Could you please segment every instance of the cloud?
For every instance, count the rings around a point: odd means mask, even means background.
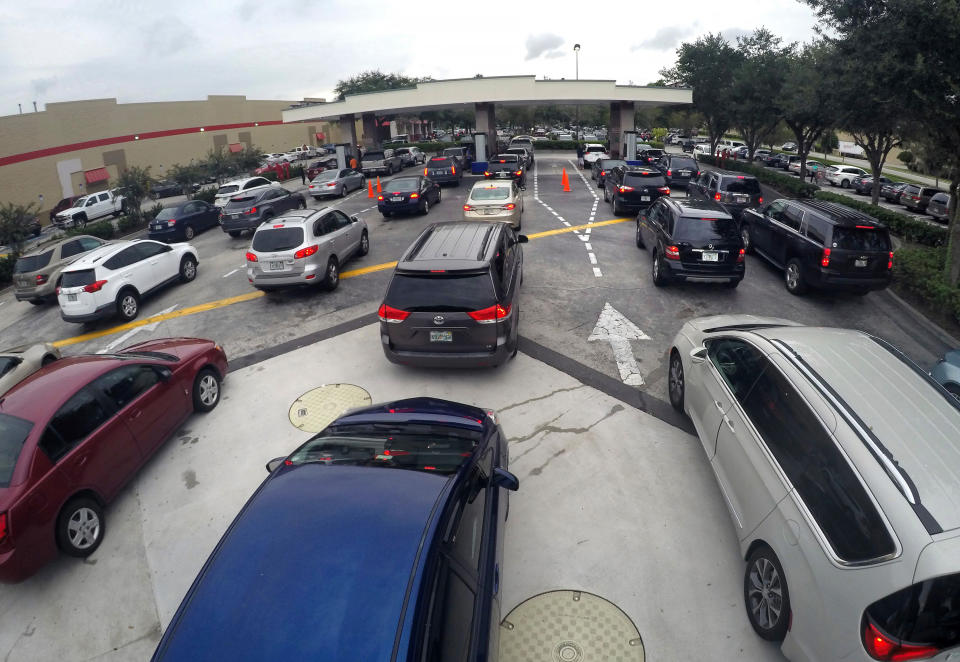
[[[732,46],[736,47],[737,43],[737,38],[749,36],[752,32],[752,31],[739,28],[730,28],[720,31],[720,33]]]
[[[651,38],[629,47],[631,51],[635,51],[643,49],[662,50],[670,50],[678,46],[682,39],[695,33],[696,22],[690,26],[671,26],[660,28]]]
[[[171,16],[164,16],[144,27],[142,32],[144,36],[143,46],[146,53],[168,55],[174,54],[193,44],[197,43],[198,39],[196,32],[179,18]]]
[[[546,54],[547,57],[557,57],[550,52],[558,52],[555,50],[563,44],[563,38],[557,35],[549,33],[544,33],[539,35],[528,35],[526,42],[527,53],[524,60],[530,60],[538,58]]]
[[[58,81],[57,76],[50,76],[45,78],[33,79],[30,82],[32,89],[34,99],[45,96],[47,91],[56,85]]]

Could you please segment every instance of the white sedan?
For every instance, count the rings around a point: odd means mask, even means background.
[[[8,391],[16,385],[41,368],[58,359],[61,355],[59,349],[48,343],[36,343],[31,345],[24,345],[0,351],[0,395]]]

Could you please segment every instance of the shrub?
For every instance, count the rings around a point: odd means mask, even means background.
[[[797,178],[772,172],[767,169],[755,166],[741,160],[727,159],[723,165],[724,169],[742,172],[755,176],[757,180],[770,186],[785,195],[801,198],[811,198],[820,188],[815,185],[811,184]],[[718,158],[698,154],[697,160],[702,163],[718,166]]]
[[[911,164],[915,159],[915,158],[912,152],[905,150],[900,153],[897,158],[902,162],[906,164]]]
[[[117,233],[111,220],[104,220],[92,224],[88,224],[83,228],[72,228],[66,231],[66,236],[85,235],[93,236],[107,240],[115,238]]]
[[[904,214],[876,206],[870,203],[825,191],[817,191],[815,198],[822,200],[837,203],[858,210],[875,218],[881,222],[892,232],[907,241],[934,247],[946,245],[949,230],[914,218]]]
[[[940,311],[952,318],[955,322],[960,322],[960,288],[950,286],[943,278],[946,260],[946,249],[942,247],[904,247],[896,252],[894,260],[894,281],[900,287],[911,292],[920,298],[934,310]]]
[[[204,201],[210,204],[213,204],[216,195],[217,189],[216,187],[209,187],[200,190],[194,194],[191,199]]]
[[[13,269],[17,259],[13,254],[8,254],[0,256],[0,284],[6,284],[12,282]]]

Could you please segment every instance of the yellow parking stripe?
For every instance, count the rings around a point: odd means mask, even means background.
[[[263,291],[257,290],[248,293],[176,310],[170,312],[132,321],[121,325],[52,342],[55,347],[63,347],[80,343],[155,323],[197,314],[256,299],[266,295]],[[598,227],[626,222],[633,220],[629,218],[620,218],[574,226],[560,228],[527,235],[530,240],[582,230],[588,228]],[[351,278],[394,268],[398,263],[393,261],[342,272],[340,278]]]

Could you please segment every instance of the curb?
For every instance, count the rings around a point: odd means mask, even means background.
[[[898,305],[918,324],[945,344],[953,348],[960,348],[960,340],[954,337],[935,323],[889,288],[884,290],[892,299]]]

